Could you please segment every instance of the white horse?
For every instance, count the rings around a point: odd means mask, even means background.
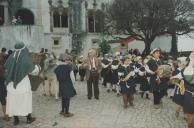
[[[46,96],[48,94],[50,96],[55,96],[55,99],[58,99],[58,82],[55,75],[54,70],[57,65],[56,64],[57,60],[54,54],[55,53],[45,53],[42,62],[43,60],[43,69],[40,75],[43,79],[43,95]],[[47,91],[48,89],[48,92]]]

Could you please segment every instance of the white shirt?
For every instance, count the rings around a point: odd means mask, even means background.
[[[91,64],[90,65],[90,70],[93,68],[97,69],[96,68],[95,61],[94,57],[91,61],[90,59]]]

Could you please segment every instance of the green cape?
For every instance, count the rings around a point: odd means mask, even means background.
[[[34,65],[29,55],[29,51],[28,50],[23,43],[18,43],[15,45],[15,49],[16,49],[10,56],[7,60],[5,64],[5,70],[6,68],[5,76],[6,82],[7,84],[12,81],[14,84],[14,88],[16,88],[18,83],[27,75],[33,71],[34,69]]]

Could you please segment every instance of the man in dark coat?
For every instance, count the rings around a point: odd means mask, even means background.
[[[62,109],[60,113],[62,115],[65,117],[70,117],[75,115],[69,112],[70,98],[76,95],[76,92],[73,85],[75,83],[75,79],[73,70],[71,64],[71,57],[69,55],[65,54],[61,54],[59,58],[59,59],[61,62],[55,70],[54,72],[55,72],[57,79],[59,83],[59,94],[62,98]]]

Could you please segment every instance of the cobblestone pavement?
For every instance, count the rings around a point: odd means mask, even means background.
[[[33,114],[37,119],[33,124],[29,125],[26,124],[26,118],[20,118],[20,125],[15,128],[187,128],[185,121],[183,119],[183,114],[181,113],[180,117],[176,118],[174,113],[175,111],[175,105],[169,98],[165,97],[163,100],[163,108],[156,110],[153,108],[152,101],[152,95],[151,100],[141,99],[139,95],[135,95],[134,107],[130,107],[125,110],[122,106],[122,97],[117,97],[115,93],[111,92],[112,93],[107,93],[105,88],[100,84],[100,100],[93,99],[89,100],[87,99],[86,86],[86,82],[77,82],[75,86],[78,94],[71,100],[70,109],[75,115],[70,118],[65,118],[59,115],[61,105],[60,100],[56,101],[53,97],[46,97],[41,94],[41,86],[38,91],[33,93]],[[1,118],[0,121],[0,128],[14,128],[13,123],[13,119],[9,122],[4,122]],[[0,107],[0,117],[3,115]]]

